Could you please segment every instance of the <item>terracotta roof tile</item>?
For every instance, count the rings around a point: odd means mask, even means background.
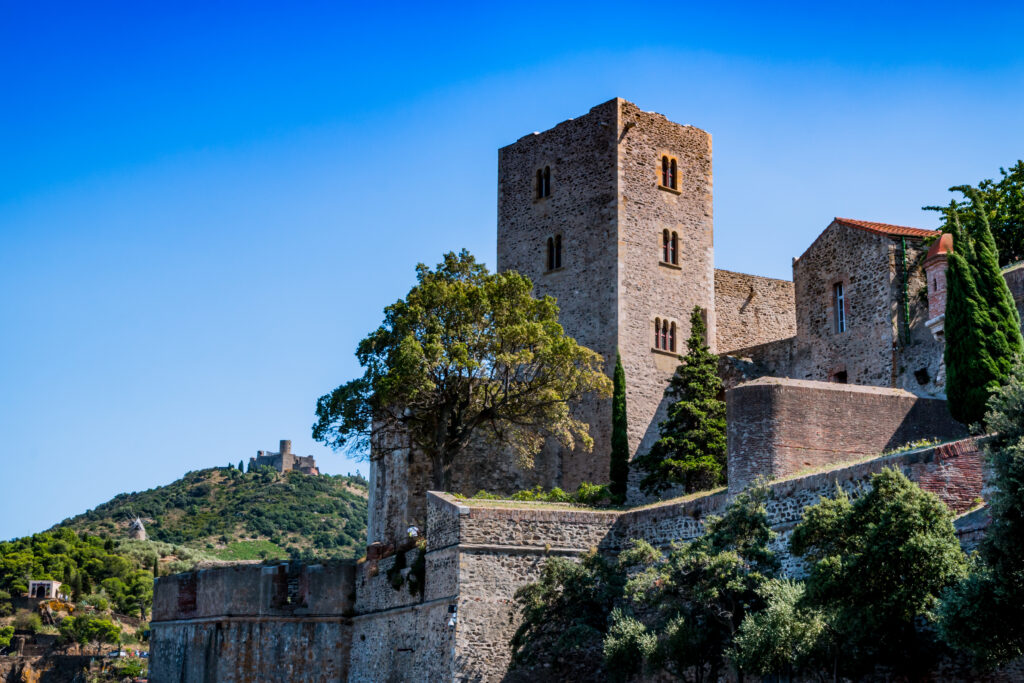
[[[929,230],[904,226],[900,226],[876,222],[856,220],[847,218],[835,217],[834,222],[850,227],[863,230],[877,234],[892,236],[901,236],[917,238],[923,238],[938,235],[940,231]]]

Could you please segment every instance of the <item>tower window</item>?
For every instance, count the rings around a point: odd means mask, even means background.
[[[549,271],[562,268],[562,237],[560,234],[548,238],[546,245],[546,269]]]
[[[666,188],[678,190],[678,164],[675,158],[666,155],[662,157],[661,185]]]
[[[833,289],[834,327],[836,333],[841,333],[846,331],[847,327],[845,304],[845,295],[843,283],[839,282],[834,284]]]
[[[538,169],[536,173],[536,198],[541,199],[550,196],[551,192],[551,174],[549,166],[546,166],[542,169]]]
[[[678,245],[679,241],[677,232],[667,230],[663,230],[662,241],[662,262],[674,265],[678,265]]]
[[[676,323],[666,319],[656,318],[654,328],[654,348],[659,350],[675,352],[676,348],[677,328]]]

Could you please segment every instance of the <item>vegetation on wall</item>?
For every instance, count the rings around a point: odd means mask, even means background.
[[[969,425],[983,422],[987,401],[1008,376],[1015,357],[1024,352],[1024,341],[1021,337],[1020,322],[1012,296],[998,266],[998,256],[989,221],[990,210],[982,196],[972,189],[965,189],[970,202],[958,205],[954,202],[946,211],[944,228],[954,235],[954,249],[948,254],[947,301],[944,326],[945,336],[946,394],[951,415],[960,422]]]
[[[553,297],[533,298],[531,281],[516,272],[491,274],[466,251],[447,254],[434,271],[422,264],[417,266],[417,283],[404,298],[385,308],[385,323],[359,343],[356,354],[365,374],[318,399],[313,435],[318,441],[365,457],[374,421],[398,425],[432,464],[433,484],[438,490],[450,490],[452,460],[478,436],[511,449],[522,465],[529,465],[547,437],[555,437],[566,447],[592,448],[589,426],[571,414],[569,406],[587,394],[611,395],[611,381],[603,374],[601,357],[566,335],[558,321],[558,308]]]
[[[609,483],[609,491],[618,501],[624,501],[626,496],[629,473],[629,458],[628,425],[626,395],[626,379],[620,356],[617,351],[613,380],[612,411],[612,422]]]
[[[757,488],[738,495],[722,517],[705,520],[705,536],[663,551],[639,540],[615,559],[591,553],[577,563],[565,558],[550,558],[537,581],[515,593],[523,620],[512,641],[514,669],[576,680],[627,680],[636,675],[669,676],[698,681],[745,674],[807,678],[862,678],[882,669],[898,675],[925,671],[945,650],[935,634],[935,616],[941,593],[965,577],[967,563],[954,534],[950,512],[934,494],[926,493],[894,469],[873,476],[870,489],[853,502],[842,492],[807,509],[791,538],[791,553],[807,562],[809,572],[803,582],[779,578],[779,563],[770,548],[773,538],[766,513],[767,489]]]
[[[706,344],[707,331],[701,308],[695,307],[691,315],[690,335],[687,341],[688,351],[670,381],[665,393],[672,402],[669,406],[667,419],[660,424],[661,437],[648,452],[637,457],[634,464],[647,474],[640,482],[641,489],[649,494],[657,494],[672,487],[681,486],[688,492],[709,489],[722,484],[726,477],[726,423],[725,402],[721,399],[722,385],[718,372],[718,360]]]

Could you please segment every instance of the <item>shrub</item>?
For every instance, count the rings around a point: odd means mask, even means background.
[[[35,633],[43,626],[39,614],[25,610],[19,610],[15,616],[14,623],[15,628],[19,630],[26,630]]]

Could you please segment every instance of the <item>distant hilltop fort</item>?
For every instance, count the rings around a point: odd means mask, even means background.
[[[257,455],[249,460],[249,471],[258,466],[269,466],[282,473],[295,470],[307,475],[319,475],[320,473],[313,456],[299,456],[291,453],[291,440],[279,440],[279,452],[263,451],[257,451]]]

